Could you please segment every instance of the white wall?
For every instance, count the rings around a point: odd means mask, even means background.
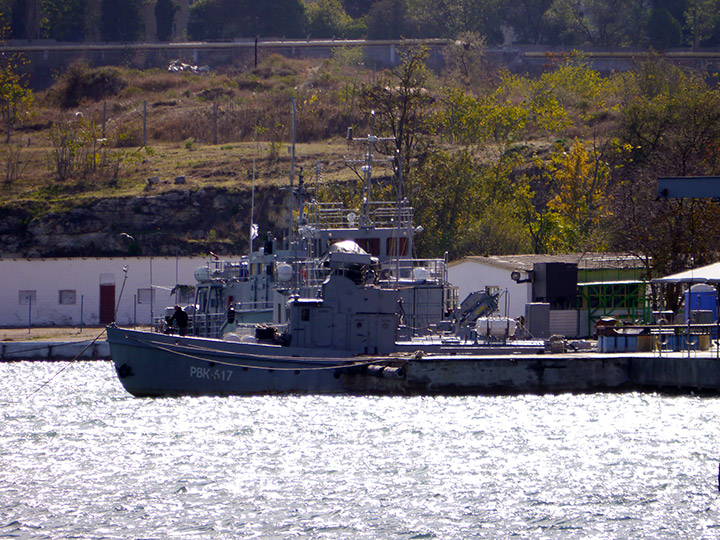
[[[195,285],[194,272],[196,268],[205,264],[208,259],[200,257],[143,257],[139,258],[79,258],[57,259],[0,259],[0,326],[17,327],[27,326],[30,321],[32,325],[98,325],[100,320],[100,284],[115,284],[116,322],[126,325],[135,323],[144,325],[151,323],[151,306],[154,317],[161,315],[165,307],[173,305],[176,297],[170,295],[170,290],[177,284]],[[155,291],[152,305],[138,297],[140,289],[151,289]],[[74,291],[74,303],[60,304],[60,291]],[[21,299],[21,291],[34,291],[30,305],[25,294]],[[64,293],[65,301],[72,301],[73,293]],[[127,279],[123,288],[125,277],[123,266],[127,266]]]
[[[525,304],[531,301],[531,283],[517,283],[510,278],[511,271],[506,269],[480,262],[476,260],[464,260],[448,267],[448,278],[451,283],[459,287],[459,299],[461,303],[471,292],[482,290],[487,286],[496,286],[503,290],[507,289],[508,293],[507,314],[506,310],[506,297],[501,298],[498,314],[515,318],[525,314]]]

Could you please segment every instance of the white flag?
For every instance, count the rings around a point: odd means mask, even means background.
[[[256,224],[252,224],[251,227],[251,239],[254,239],[258,237],[258,225]]]

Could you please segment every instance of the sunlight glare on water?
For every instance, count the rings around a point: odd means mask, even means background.
[[[630,394],[490,397],[411,397],[286,396],[206,398],[136,399],[124,393],[109,362],[75,363],[34,394],[63,367],[57,364],[33,363],[0,364],[0,538],[396,538],[400,539],[523,538],[533,539],[596,538],[720,538],[718,479],[720,400],[710,398]]]

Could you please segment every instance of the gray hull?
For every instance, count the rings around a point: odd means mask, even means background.
[[[201,338],[175,336],[108,327],[107,331],[111,354],[120,381],[128,392],[136,396],[217,395],[244,395],[278,393],[340,393],[344,391],[339,371],[353,366],[353,359],[328,359],[293,356],[288,348],[269,344],[249,344]]]
[[[107,331],[112,357],[120,380],[128,392],[136,396],[298,394],[427,395],[467,395],[537,393],[642,391],[703,392],[716,394],[720,388],[720,362],[713,358],[656,357],[651,354],[620,355],[591,353],[571,355],[487,353],[464,355],[455,350],[452,355],[438,352],[422,355],[404,353],[379,357],[357,356],[331,356],[323,350],[300,350],[273,344],[228,342],[204,338],[180,337],[109,327]]]

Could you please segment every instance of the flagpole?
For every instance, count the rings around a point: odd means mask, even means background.
[[[257,236],[256,226],[254,222],[254,201],[255,189],[256,167],[256,158],[258,150],[257,127],[257,120],[256,122],[254,134],[256,145],[256,153],[253,157],[252,182],[251,201],[250,227],[249,234],[249,256],[253,251],[253,241],[255,236]]]

